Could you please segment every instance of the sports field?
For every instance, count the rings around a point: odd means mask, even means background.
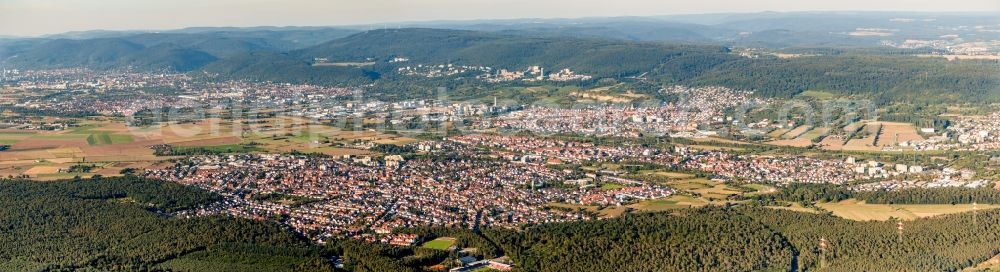
[[[456,243],[456,239],[451,237],[440,237],[431,241],[425,242],[421,247],[425,248],[441,250],[446,250],[451,247]]]
[[[624,188],[625,186],[615,183],[604,183],[601,185],[601,189],[606,190],[612,190]]]

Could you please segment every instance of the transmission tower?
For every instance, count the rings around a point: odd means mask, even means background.
[[[825,268],[826,266],[826,257],[827,241],[825,237],[821,237],[819,241],[820,257],[819,262],[821,263],[819,264],[820,268]]]
[[[902,220],[900,219],[897,224],[898,234],[898,242],[901,243],[903,242],[903,238],[904,224]]]
[[[973,220],[973,225],[976,226],[977,224],[977,217],[978,207],[977,202],[973,202],[972,204],[973,208],[973,214],[972,212]]]

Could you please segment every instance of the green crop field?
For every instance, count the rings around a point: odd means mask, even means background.
[[[133,137],[130,135],[115,134],[103,133],[95,133],[91,134],[87,137],[87,141],[89,145],[99,145],[120,144],[124,144],[133,142]]]
[[[258,151],[259,149],[253,146],[244,145],[240,144],[232,144],[228,145],[202,146],[195,146],[189,147],[183,146],[173,147],[173,151],[179,154],[189,153],[193,152],[201,154],[218,154],[241,153]]]

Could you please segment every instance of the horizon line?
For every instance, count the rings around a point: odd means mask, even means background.
[[[669,17],[695,16],[724,15],[762,14],[827,13],[831,14],[842,13],[898,13],[921,14],[949,15],[974,14],[991,14],[998,11],[971,10],[967,11],[918,11],[896,10],[818,10],[778,11],[765,10],[753,12],[722,12],[686,13],[650,15],[596,16],[566,17],[531,17],[497,18],[453,19],[436,19],[405,21],[393,21],[351,24],[309,25],[212,25],[189,26],[174,28],[149,28],[145,29],[137,28],[131,28],[113,29],[101,28],[81,30],[74,30],[33,35],[15,35],[0,33],[0,39],[38,39],[75,33],[98,32],[126,32],[151,33],[166,32],[202,28],[232,28],[237,29],[260,28],[339,28],[361,30],[372,26],[383,25],[382,29],[390,29],[389,25],[397,25],[393,28],[401,28],[405,25],[410,28],[417,27],[421,24],[452,23],[487,21],[541,20],[574,20],[597,19],[632,18],[645,18],[669,21]],[[690,24],[710,26],[714,24],[688,23]]]

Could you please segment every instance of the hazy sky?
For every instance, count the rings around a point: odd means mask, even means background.
[[[0,0],[0,35],[34,35],[97,29],[119,30],[138,29],[171,29],[195,26],[233,26],[346,25],[409,21],[453,19],[550,18],[566,18],[604,16],[630,16],[733,12],[849,10],[908,11],[996,11],[1000,15],[1000,0],[613,0],[609,1],[577,0]]]

